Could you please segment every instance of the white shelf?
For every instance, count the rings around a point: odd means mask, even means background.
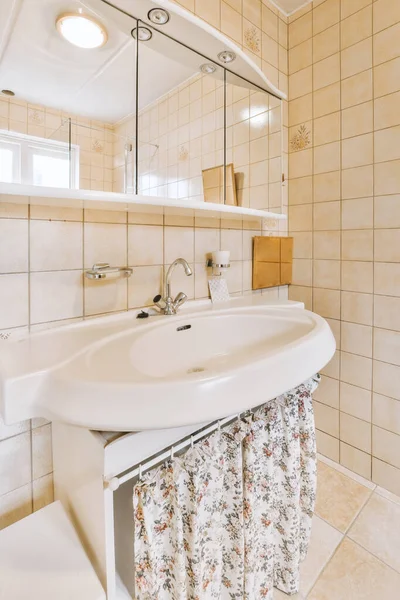
[[[288,217],[283,214],[237,206],[233,206],[195,201],[116,193],[84,190],[73,190],[6,183],[0,183],[0,203],[39,205],[73,208],[84,208],[142,213],[171,214],[186,216],[197,216],[221,218],[256,220],[263,219],[283,220]]]

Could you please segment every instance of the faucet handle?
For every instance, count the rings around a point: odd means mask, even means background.
[[[179,307],[185,303],[187,299],[187,295],[182,292],[180,292],[176,297],[173,303],[175,309],[179,308]]]
[[[160,294],[157,294],[153,299],[154,304],[160,308],[162,310],[166,307],[166,303],[165,301]]]

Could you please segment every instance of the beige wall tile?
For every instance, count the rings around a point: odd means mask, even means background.
[[[376,228],[386,228],[390,229],[394,227],[400,228],[400,196],[380,196],[374,198],[374,223]]]
[[[36,220],[30,222],[30,269],[33,271],[41,271],[82,269],[83,265],[83,228],[82,224],[77,222],[45,221]]]
[[[374,137],[374,158],[375,162],[382,162],[400,159],[400,151],[399,147],[400,139],[400,126],[397,126],[375,132]]]
[[[295,178],[299,178],[311,175],[313,168],[312,164],[313,158],[313,154],[311,149],[303,150],[302,151],[294,152],[289,155],[289,176]]]
[[[23,326],[28,324],[29,316],[29,303],[28,278],[28,274],[7,274],[5,275],[0,275],[0,329]]]
[[[400,468],[400,436],[380,428],[374,425],[372,429],[372,433],[373,455],[377,458],[386,462],[397,468]]]
[[[308,94],[297,99],[289,103],[289,126],[301,124],[312,119],[312,95]]]
[[[361,135],[373,131],[373,103],[371,101],[348,108],[342,111],[342,138],[348,138]]]
[[[307,310],[312,310],[312,288],[310,287],[291,285],[289,288],[289,299],[292,300],[303,302]]]
[[[386,296],[375,296],[374,301],[374,326],[400,331],[400,299],[398,298]]]
[[[372,325],[373,319],[373,295],[360,293],[343,291],[341,295],[341,317],[343,321],[347,321],[352,323],[356,323],[366,325]]]
[[[124,266],[127,261],[127,245],[126,226],[121,224],[91,223],[85,223],[84,228],[84,268],[91,268],[95,263],[106,262],[114,266]]]
[[[369,390],[371,389],[372,379],[372,361],[371,359],[341,351],[341,380],[346,383]]]
[[[301,286],[312,286],[312,261],[308,259],[293,259],[293,284]]]
[[[313,97],[313,113],[314,119],[340,110],[341,103],[340,90],[340,82],[338,82],[314,92]]]
[[[51,425],[49,424],[41,427],[38,427],[32,430],[32,473],[33,479],[37,479],[51,473],[53,469],[52,448],[52,444]]]
[[[127,280],[123,278],[107,279],[100,281],[84,280],[84,312],[85,316],[100,315],[112,312],[127,310]]]
[[[344,382],[340,382],[340,410],[347,414],[371,423],[371,410],[372,412],[371,403],[372,403],[371,398],[372,395],[370,390],[363,389],[353,385]]]
[[[373,289],[373,264],[368,262],[354,261],[342,261],[342,290],[367,293],[372,293]]]
[[[312,231],[312,204],[307,205],[293,206],[289,207],[289,214],[290,230],[294,232],[299,231]]]
[[[128,308],[134,308],[152,305],[154,296],[162,292],[162,282],[163,268],[160,266],[143,266],[135,268],[132,275],[128,281]]]
[[[341,56],[341,78],[345,79],[353,76],[372,67],[372,38],[370,37],[342,51]]]
[[[345,19],[352,14],[357,12],[367,6],[372,6],[372,0],[341,0],[341,19]]]
[[[311,65],[313,61],[312,40],[310,39],[293,48],[289,52],[289,74],[294,73]]]
[[[326,202],[340,199],[341,195],[341,175],[340,171],[334,171],[334,172],[318,174],[313,176],[313,196],[314,202]]]
[[[220,25],[220,4],[215,2],[214,0],[195,0],[195,13],[200,17],[213,26],[219,29]]]
[[[372,423],[381,428],[390,431],[400,436],[400,404],[399,400],[394,399],[378,394],[373,393],[372,402]]]
[[[347,48],[371,36],[372,36],[372,5],[370,5],[365,8],[357,12],[351,16],[341,21],[341,46],[342,50]]]
[[[374,154],[373,133],[357,136],[342,141],[342,168],[345,169],[358,167],[372,164],[374,159]]]
[[[341,237],[340,231],[324,231],[322,232],[314,232],[314,259],[340,259]]]
[[[342,350],[355,354],[368,357],[372,357],[372,327],[363,325],[346,322],[341,322],[341,337],[342,341],[341,346]]]
[[[400,160],[397,160],[389,162],[381,163],[376,164],[374,170],[374,180],[375,194],[376,196],[383,195],[389,195],[398,194],[400,191]]]
[[[314,205],[314,231],[318,231],[320,230],[324,231],[329,230],[340,230],[340,202],[321,202]]]
[[[341,124],[340,113],[339,111],[314,120],[313,130],[314,140],[314,146],[317,146],[340,140],[341,134]]]
[[[158,226],[138,225],[130,225],[128,228],[128,263],[130,266],[161,265],[164,263],[163,256],[163,228]]]
[[[339,440],[317,429],[316,431],[317,449],[319,453],[339,463]]]
[[[384,229],[374,231],[374,257],[376,261],[395,262],[400,262],[400,229]]]
[[[326,318],[340,319],[340,292],[336,290],[314,288],[313,293],[313,310],[317,313]]]
[[[376,98],[396,92],[400,90],[400,58],[395,58],[394,60],[387,62],[375,67],[374,72],[374,97]]]
[[[374,239],[372,230],[347,230],[342,232],[342,254],[341,258],[344,260],[372,261],[374,253]]]
[[[372,481],[378,485],[390,491],[395,494],[400,495],[400,470],[384,462],[373,457],[372,462]]]
[[[366,453],[343,442],[340,442],[340,464],[367,479],[371,479],[371,474],[372,462],[371,455]]]
[[[315,35],[333,25],[339,22],[340,18],[340,0],[327,0],[318,6],[314,7],[313,14],[313,34]]]
[[[319,402],[333,408],[339,409],[339,381],[335,379],[329,377],[323,376],[321,382],[319,386],[314,394],[314,398]]]
[[[31,514],[32,510],[32,485],[30,483],[0,496],[0,530],[11,525],[15,522]]]
[[[400,22],[374,35],[373,52],[373,61],[374,65],[379,65],[400,56]]]
[[[400,366],[400,333],[393,331],[376,328],[374,334],[374,358],[378,360],[398,365]]]
[[[0,273],[11,273],[26,272],[28,269],[28,221],[20,219],[0,219]]]
[[[83,280],[82,271],[51,271],[49,272],[42,272],[32,273],[30,280],[30,291],[31,323],[41,323],[83,316]]]
[[[316,147],[314,150],[314,173],[316,174],[337,171],[340,167],[340,142],[335,142],[325,145]]]
[[[31,455],[30,432],[28,431],[0,442],[0,497],[5,494],[23,486],[31,481],[32,477],[31,470]]]
[[[313,30],[312,29],[312,13],[310,12],[303,16],[292,23],[289,29],[289,48],[296,46],[303,42],[312,37]]]
[[[398,125],[400,125],[400,115],[398,109],[400,101],[400,91],[374,100],[374,126],[375,130],[382,129]]]
[[[302,178],[296,178],[290,180],[289,191],[289,204],[292,206],[298,204],[311,204],[313,197],[313,177],[304,177]]]
[[[398,384],[400,373],[400,367],[395,365],[385,363],[374,360],[373,369],[373,374],[374,378],[373,383],[373,388],[374,392],[399,400],[400,400],[400,390]]]
[[[319,288],[340,289],[340,261],[336,260],[314,260],[313,277],[313,285]]]
[[[315,421],[317,429],[337,438],[339,437],[339,411],[324,404],[315,401],[313,405],[314,409]]]
[[[356,198],[365,198],[373,195],[374,189],[374,169],[372,165],[371,166],[359,167],[342,171],[342,197],[344,200]]]
[[[358,198],[360,199],[344,200],[341,205],[342,211],[342,230],[372,229],[374,222],[374,207],[373,198]]]
[[[340,53],[337,53],[323,60],[318,62],[313,65],[313,89],[318,90],[325,87],[340,81]]]
[[[378,294],[392,296],[400,296],[400,263],[384,263],[376,262],[374,265],[374,290],[375,294]]]
[[[376,0],[374,3],[374,12],[373,16],[374,34],[400,21],[400,8],[398,4],[390,0]]]
[[[311,66],[306,68],[291,75],[289,79],[289,91],[291,99],[295,99],[302,96],[312,93],[312,80],[313,74]]]
[[[347,414],[344,412],[340,412],[340,439],[352,446],[362,451],[371,454],[371,424],[361,420]]]
[[[339,23],[314,36],[312,40],[313,44],[313,61],[316,62],[320,61],[340,51],[340,30]]]
[[[371,68],[367,70],[341,81],[341,94],[342,108],[344,109],[370,101],[373,97],[373,72]]]

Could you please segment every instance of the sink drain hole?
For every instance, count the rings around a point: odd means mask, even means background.
[[[204,372],[205,370],[205,368],[201,367],[195,367],[187,370],[187,374],[197,373]]]

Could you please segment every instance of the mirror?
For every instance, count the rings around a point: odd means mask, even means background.
[[[43,0],[39,11],[36,0],[3,0],[0,7],[0,38],[8,35],[0,63],[0,87],[12,91],[14,96],[0,95],[0,181],[14,182],[55,187],[125,193],[197,201],[210,201],[281,212],[282,166],[281,101],[143,22],[100,0],[73,0],[68,3],[68,14],[88,16],[97,29],[85,38],[84,43],[100,41],[99,47],[91,49],[78,47],[60,35],[66,3],[61,0]],[[14,27],[7,33],[5,16],[14,11]]]

